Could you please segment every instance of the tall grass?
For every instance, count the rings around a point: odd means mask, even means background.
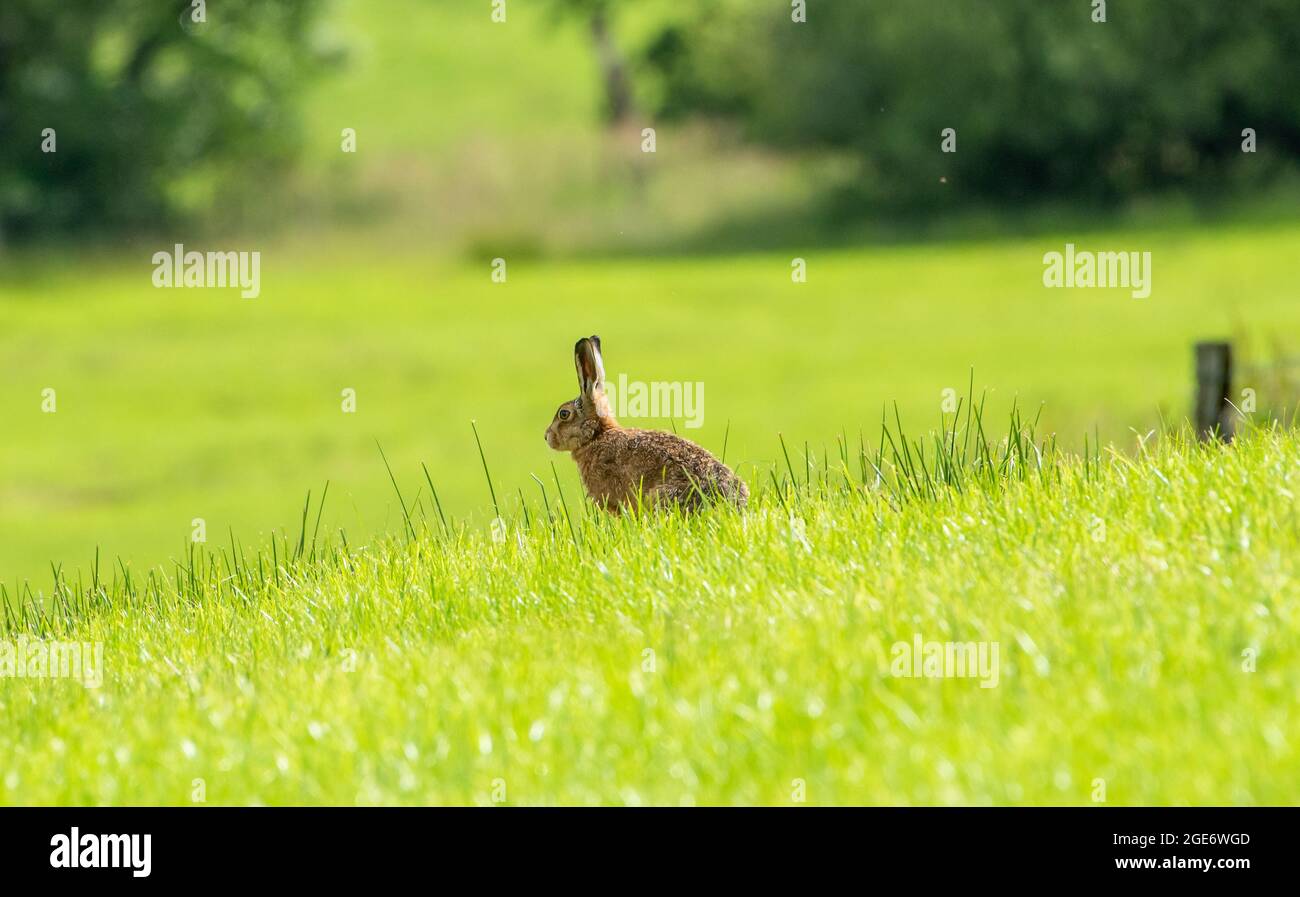
[[[1135,456],[1109,449],[1082,455],[1061,451],[1015,414],[994,436],[969,401],[931,434],[909,436],[893,418],[874,442],[819,451],[782,445],[745,512],[721,505],[695,515],[606,516],[539,475],[533,496],[505,500],[491,530],[438,513],[433,469],[399,534],[368,541],[315,529],[325,495],[305,506],[296,529],[260,546],[193,546],[169,568],[138,572],[119,562],[73,576],[54,570],[52,589],[4,595],[6,634],[103,643],[105,684],[96,690],[61,681],[8,680],[0,690],[0,748],[12,759],[0,783],[0,802],[189,802],[197,778],[215,803],[494,803],[504,782],[506,803],[791,803],[800,779],[811,803],[1091,803],[1100,780],[1108,803],[1289,803],[1300,793],[1300,749],[1288,723],[1300,679],[1300,441],[1279,427],[1247,431],[1233,445],[1199,444],[1184,431],[1148,440]],[[998,686],[891,676],[890,645],[915,638],[1000,643]]]
[[[1075,488],[1103,477],[1103,465],[1118,473],[1131,468],[1132,462],[1112,447],[1104,451],[1085,437],[1082,456],[1060,452],[1055,436],[1037,437],[1037,418],[1027,421],[1013,405],[1005,432],[992,437],[984,425],[985,397],[973,402],[973,390],[924,437],[909,437],[896,407],[882,416],[878,442],[870,448],[860,435],[854,447],[842,433],[837,439],[834,463],[823,446],[821,461],[804,445],[799,475],[782,434],[777,434],[781,458],[766,469],[768,480],[755,479],[754,506],[762,512],[778,505],[784,514],[850,497],[877,515],[911,504],[941,503],[945,497],[973,492],[992,498],[1013,483],[1036,482],[1044,487],[1073,483]],[[326,481],[312,519],[312,492],[308,491],[296,535],[282,531],[250,551],[230,532],[228,545],[216,547],[190,541],[170,565],[135,573],[121,557],[102,576],[98,550],[89,573],[71,578],[55,565],[49,592],[24,581],[13,594],[0,582],[4,633],[57,637],[74,631],[79,621],[99,613],[144,609],[163,614],[199,604],[230,601],[243,606],[290,591],[304,582],[352,571],[371,547],[350,545],[346,531],[340,528],[333,539],[320,540],[320,527],[329,486]],[[495,518],[518,542],[568,540],[575,549],[590,543],[594,548],[648,524],[634,515],[612,518],[583,501],[574,512],[551,465],[558,504],[553,510],[543,480],[532,476],[541,493],[532,515],[521,489],[514,505],[503,513],[476,425],[473,433]],[[429,467],[421,465],[429,497],[418,496],[408,505],[381,445],[375,444],[402,513],[404,548],[415,554],[465,546],[483,537],[467,520],[449,519],[443,511]],[[1203,455],[1219,450],[1217,443],[1198,443],[1189,427],[1167,430],[1161,437],[1165,452]],[[714,507],[701,525],[713,527],[729,515]],[[1265,435],[1245,438],[1279,439],[1282,425],[1270,420]],[[648,525],[690,525],[685,521],[658,518]],[[1138,441],[1142,455],[1148,451],[1147,440]]]
[[[348,573],[356,554],[342,529],[336,541],[320,542],[320,526],[330,484],[326,481],[312,519],[312,492],[307,493],[296,536],[283,531],[250,551],[230,532],[228,546],[215,547],[191,541],[171,566],[134,573],[120,557],[102,579],[98,551],[87,582],[79,572],[74,580],[52,565],[53,581],[48,593],[24,582],[14,595],[0,582],[5,631],[55,638],[73,631],[78,621],[99,612],[146,608],[162,615],[189,605],[228,600],[247,605],[326,571]],[[755,483],[759,507],[776,502],[786,511],[822,501],[838,492],[897,508],[908,502],[937,500],[947,491],[997,490],[1012,481],[1060,479],[1071,464],[1056,451],[1054,438],[1036,440],[1035,421],[1025,422],[1018,409],[1011,409],[1006,436],[995,440],[985,431],[983,398],[977,406],[969,395],[924,438],[909,438],[895,406],[892,419],[882,418],[879,444],[872,450],[860,439],[853,451],[857,472],[852,470],[849,445],[842,434],[837,441],[837,465],[830,464],[824,451],[820,462],[804,447],[801,479],[792,463],[783,435],[777,435],[786,470],[768,469],[769,483]],[[533,477],[541,492],[537,526],[521,490],[507,526],[519,538],[553,538],[567,534],[575,547],[609,538],[610,526],[640,526],[630,517],[615,522],[583,502],[576,517],[553,468],[559,506],[553,512],[542,480]],[[420,465],[429,491],[428,501],[418,495],[409,505],[381,445],[375,444],[401,510],[405,541],[416,552],[463,544],[474,535],[468,521],[447,521],[428,467]],[[476,424],[471,425],[496,523],[506,523]],[[1097,461],[1085,458],[1082,470],[1086,475]],[[426,504],[437,514],[435,526]]]

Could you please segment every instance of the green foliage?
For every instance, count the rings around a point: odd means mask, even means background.
[[[322,59],[311,29],[322,4],[316,0],[225,0],[207,5],[202,23],[189,0],[7,0],[0,8],[0,235],[18,240],[44,233],[151,229],[213,213],[238,214],[241,206],[276,184],[299,139],[295,98],[299,88],[318,68]],[[42,132],[54,130],[57,152],[42,152]]]
[[[1264,183],[1300,155],[1300,93],[1282,87],[1300,81],[1300,18],[1291,0],[1255,0],[1242,4],[1183,2],[1109,4],[1108,22],[1094,23],[1088,3],[1045,3],[1040,0],[810,3],[807,23],[792,23],[787,5],[732,2],[702,5],[696,14],[666,27],[647,57],[665,83],[664,115],[727,114],[742,119],[753,138],[780,146],[844,148],[861,158],[863,192],[871,198],[924,207],[974,197],[1009,203],[1060,196],[1105,201],[1160,188],[1184,187],[1210,194],[1225,187]],[[1256,129],[1260,151],[1252,156],[1241,151],[1243,128]],[[940,153],[941,132],[948,127],[957,130],[957,153]]]

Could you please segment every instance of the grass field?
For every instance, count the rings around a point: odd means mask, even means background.
[[[476,418],[508,501],[555,462],[573,487],[571,464],[547,451],[539,437],[556,404],[574,393],[569,350],[578,335],[601,333],[614,376],[705,383],[704,427],[687,433],[717,450],[730,427],[729,456],[750,471],[775,461],[778,431],[817,452],[839,433],[873,429],[886,405],[897,400],[911,420],[934,421],[943,391],[964,386],[972,371],[998,407],[1044,405],[1044,424],[1075,448],[1094,430],[1128,448],[1165,413],[1180,418],[1189,403],[1191,341],[1228,335],[1293,351],[1299,316],[1291,264],[1300,236],[1296,223],[1115,229],[974,242],[826,249],[794,240],[781,252],[553,260],[537,255],[538,239],[590,230],[687,228],[705,205],[748,202],[741,189],[777,194],[788,175],[733,148],[711,162],[686,160],[669,127],[643,197],[624,196],[626,171],[591,173],[602,168],[593,55],[579,26],[515,4],[507,26],[493,26],[483,9],[379,0],[338,3],[333,25],[350,51],[349,64],[317,86],[306,109],[308,168],[323,190],[341,165],[353,166],[361,195],[404,197],[411,205],[382,228],[369,218],[303,224],[278,238],[220,243],[263,252],[263,295],[247,302],[231,292],[152,289],[151,247],[90,253],[66,248],[0,258],[0,421],[0,582],[48,587],[52,564],[85,569],[98,551],[142,570],[185,550],[195,517],[204,519],[211,537],[253,539],[292,525],[306,493],[332,483],[324,525],[362,540],[395,527],[396,509],[374,442],[382,443],[408,493],[422,488],[425,461],[449,511],[483,520],[489,499],[476,470],[468,421]],[[1152,251],[1155,288],[1147,301],[1121,291],[1043,290],[1040,258],[1069,239],[1086,246]],[[631,46],[672,6],[650,4],[622,24]],[[509,282],[492,284],[487,263],[459,253],[466,245],[509,263]],[[357,127],[361,149],[354,160],[339,158],[338,127]],[[808,260],[808,284],[791,283],[790,262]],[[343,389],[356,389],[356,414],[341,413]],[[42,411],[45,389],[55,390],[57,412]]]
[[[889,220],[841,233],[804,228],[814,180],[840,176],[835,159],[783,157],[664,122],[653,161],[599,124],[595,58],[580,25],[511,3],[509,26],[491,25],[487,5],[344,0],[329,21],[349,48],[349,64],[306,97],[305,163],[283,205],[285,231],[201,246],[261,251],[262,293],[152,287],[155,247],[59,247],[0,255],[0,647],[24,637],[102,644],[103,685],[0,677],[0,803],[212,803],[1093,803],[1102,779],[1107,803],[1295,803],[1300,772],[1293,708],[1300,681],[1296,435],[1257,430],[1230,449],[1147,435],[1188,413],[1195,340],[1231,337],[1246,362],[1294,352],[1300,321],[1294,278],[1300,227],[1291,211],[1208,223],[1195,214],[1123,215],[1085,227],[1051,210],[1024,210],[1027,237],[1007,221],[944,221],[909,238]],[[703,383],[703,427],[662,416],[623,422],[677,431],[726,456],[756,492],[749,511],[610,521],[586,510],[572,463],[541,440],[557,404],[574,396],[573,342],[600,333],[610,379]],[[947,390],[965,397],[968,383],[987,398],[988,449],[930,451],[924,471],[885,451],[881,481],[857,453],[878,450],[882,416],[898,412],[917,437],[939,424]],[[1042,256],[1065,246],[1152,253],[1153,291],[1044,289]],[[891,676],[890,650],[915,639],[999,645],[997,684]],[[1021,440],[1000,441],[1014,405],[1065,451],[1038,463]],[[654,0],[619,22],[619,37],[634,49],[677,5]],[[470,421],[477,428],[507,531],[493,535],[494,508]],[[356,157],[338,153],[339,128],[357,128]],[[1266,388],[1257,369],[1242,367],[1236,388]],[[489,259],[505,256],[509,279],[493,283]],[[807,283],[791,282],[792,259],[807,261]]]
[[[576,393],[571,346],[578,335],[600,333],[611,377],[705,383],[704,427],[678,430],[719,451],[729,425],[728,457],[750,475],[778,459],[777,434],[820,455],[842,430],[872,432],[885,408],[897,399],[906,418],[926,427],[937,421],[944,388],[964,391],[972,369],[992,408],[1043,408],[1043,426],[1079,450],[1094,429],[1128,450],[1165,412],[1173,420],[1186,415],[1191,387],[1191,344],[1197,337],[1251,336],[1259,346],[1300,327],[1288,260],[1300,241],[1296,225],[1180,232],[1113,232],[1076,238],[1081,245],[1148,247],[1153,253],[1154,291],[1146,301],[1120,290],[1044,290],[1041,255],[1068,237],[857,250],[795,249],[789,254],[510,263],[507,283],[492,283],[488,265],[342,245],[331,250],[264,251],[262,296],[242,300],[234,290],[155,290],[148,256],[65,266],[62,259],[11,264],[0,274],[0,354],[7,360],[0,394],[0,581],[48,586],[51,563],[87,568],[98,547],[103,558],[122,557],[140,570],[185,551],[194,518],[203,518],[210,540],[228,541],[228,531],[247,541],[295,524],[307,491],[332,483],[322,526],[361,541],[400,522],[389,482],[376,448],[377,439],[409,496],[425,486],[419,463],[428,465],[445,508],[459,517],[489,508],[469,422],[476,419],[505,501],[549,471],[553,461],[571,488],[577,485],[568,458],[549,452],[541,437],[556,405]],[[788,268],[795,251],[808,259],[808,283],[792,284]],[[342,413],[342,389],[356,390],[356,413]],[[55,389],[58,411],[42,412],[42,390]]]
[[[315,542],[312,522],[274,548],[249,546],[191,559],[165,576],[65,585],[45,616],[13,610],[8,634],[103,643],[102,687],[61,680],[11,679],[0,693],[1,803],[257,803],[980,804],[1293,803],[1300,792],[1300,750],[1291,713],[1299,684],[1300,442],[1290,433],[1255,433],[1229,449],[1165,439],[1135,460],[1111,452],[1087,460],[1036,455],[1024,438],[965,452],[966,425],[924,464],[868,449],[810,477],[794,464],[742,514],[719,509],[693,519],[585,517],[572,495],[549,494],[553,520],[539,509],[498,536],[416,517],[413,536],[347,548]],[[997,643],[995,674],[978,679],[894,676],[895,645],[916,640]]]

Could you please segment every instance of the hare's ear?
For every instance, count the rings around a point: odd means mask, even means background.
[[[575,346],[575,363],[582,396],[592,397],[598,393],[603,393],[605,384],[603,362],[600,351],[600,337],[594,336],[579,340]]]

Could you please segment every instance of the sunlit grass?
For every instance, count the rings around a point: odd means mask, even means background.
[[[1064,456],[1018,429],[982,440],[966,406],[950,432],[904,442],[897,430],[875,447],[847,440],[826,466],[797,452],[743,513],[719,507],[696,517],[611,518],[593,514],[553,479],[532,483],[527,522],[518,506],[505,509],[505,531],[442,520],[426,499],[410,501],[413,533],[356,545],[314,530],[315,509],[275,545],[211,547],[169,568],[130,574],[101,569],[97,585],[64,582],[40,614],[7,595],[8,632],[105,643],[105,683],[98,691],[65,681],[6,680],[0,690],[0,748],[8,758],[0,802],[189,803],[198,778],[210,803],[792,803],[802,781],[808,803],[1091,803],[1102,779],[1107,803],[1292,803],[1300,792],[1300,751],[1292,718],[1299,685],[1300,443],[1290,432],[1251,432],[1231,448],[1162,437],[1134,458],[1111,452]],[[999,642],[999,684],[891,677],[890,646],[918,635],[928,640]]]
[[[928,426],[937,419],[948,388],[963,394],[972,372],[1001,415],[1015,399],[1066,447],[1082,452],[1085,433],[1133,451],[1135,435],[1186,415],[1192,392],[1192,342],[1231,336],[1243,352],[1277,342],[1285,349],[1300,320],[1289,266],[1300,230],[1286,226],[1171,233],[1116,232],[1087,245],[1151,247],[1155,271],[1153,296],[1135,301],[1125,291],[1047,290],[1041,286],[1041,256],[1065,238],[999,240],[976,244],[797,250],[808,263],[808,283],[792,284],[788,254],[575,261],[510,260],[508,283],[492,283],[488,264],[433,262],[421,255],[355,246],[331,250],[264,248],[262,296],[252,301],[218,290],[155,290],[147,251],[100,264],[8,258],[0,274],[0,348],[7,370],[0,382],[0,582],[46,581],[51,562],[84,569],[99,552],[145,568],[183,551],[194,518],[203,518],[213,538],[233,530],[249,541],[293,525],[305,491],[333,483],[324,525],[362,538],[404,526],[374,442],[380,440],[405,493],[426,489],[421,461],[434,473],[445,512],[457,517],[492,514],[469,424],[475,419],[497,481],[508,495],[557,464],[565,488],[578,489],[571,461],[548,450],[541,435],[556,406],[576,393],[570,348],[578,335],[601,333],[611,378],[704,382],[704,427],[679,431],[718,453],[728,432],[728,457],[751,481],[768,482],[768,469],[785,466],[775,434],[781,431],[796,456],[806,441],[819,458],[841,434],[877,433],[883,410],[898,400],[904,419]],[[42,390],[57,390],[57,414],[42,413]],[[341,390],[356,390],[356,413],[342,412]],[[671,420],[651,418],[627,423],[669,429]],[[1241,370],[1237,388],[1258,384]]]

